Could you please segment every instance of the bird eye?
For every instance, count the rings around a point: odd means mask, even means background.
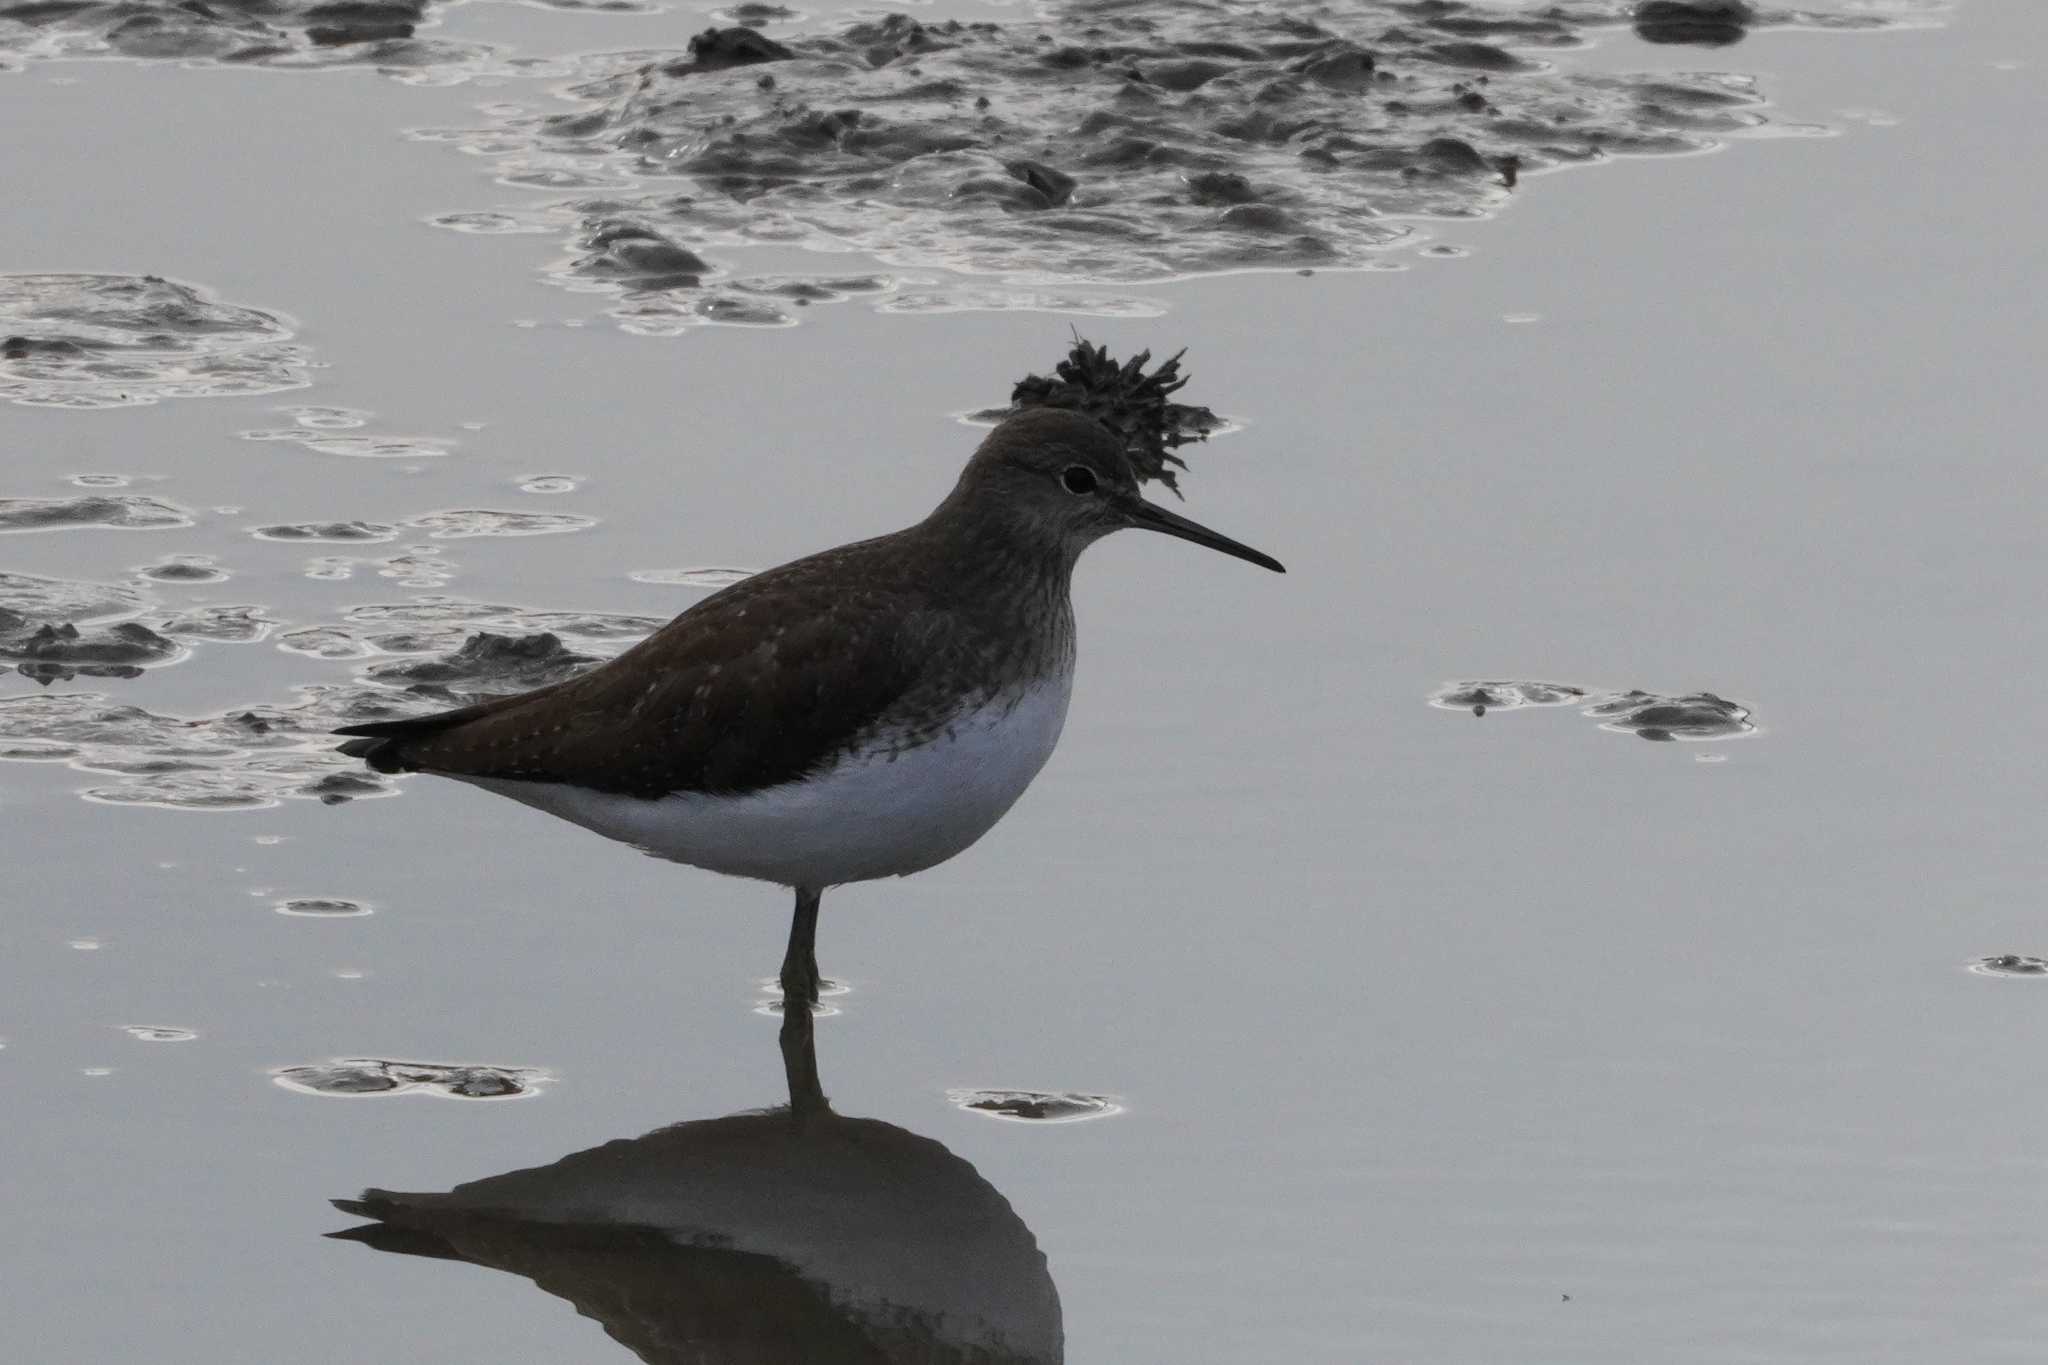
[[[1093,470],[1081,465],[1073,465],[1066,468],[1060,476],[1062,485],[1068,492],[1077,495],[1086,495],[1096,491],[1098,484],[1097,476]]]

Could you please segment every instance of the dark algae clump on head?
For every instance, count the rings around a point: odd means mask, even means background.
[[[1151,351],[1143,351],[1120,365],[1104,348],[1077,337],[1068,355],[1058,363],[1051,376],[1027,375],[1013,387],[1010,408],[976,415],[993,420],[1025,408],[1043,406],[1072,410],[1089,416],[1121,437],[1140,481],[1157,481],[1178,493],[1176,469],[1186,469],[1185,461],[1174,452],[1184,444],[1203,440],[1224,424],[1210,408],[1174,402],[1172,398],[1189,380],[1180,373],[1181,351],[1148,372]]]

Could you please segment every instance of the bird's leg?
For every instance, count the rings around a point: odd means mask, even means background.
[[[807,1005],[785,996],[779,1041],[784,1063],[792,1114],[802,1117],[826,1111],[830,1107],[822,1089],[815,1053],[813,1015]]]
[[[780,982],[784,995],[785,1015],[799,1005],[807,1012],[819,999],[820,977],[815,954],[816,925],[822,894],[821,889],[798,887],[788,946],[780,974]]]

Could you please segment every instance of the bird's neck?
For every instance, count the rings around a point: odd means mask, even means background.
[[[984,627],[989,636],[1012,642],[1019,655],[1012,666],[1033,674],[1071,668],[1075,630],[1069,592],[1079,548],[1017,518],[1006,518],[1001,508],[992,510],[950,500],[908,533],[920,540],[935,580],[928,586],[942,595],[960,615]]]

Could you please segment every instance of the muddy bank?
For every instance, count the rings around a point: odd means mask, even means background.
[[[164,398],[254,394],[306,387],[309,382],[307,352],[289,343],[294,331],[282,316],[257,308],[222,302],[196,287],[148,275],[0,274],[0,400],[37,405],[85,408],[145,405]]]
[[[68,692],[0,698],[0,760],[59,762],[100,778],[81,792],[90,800],[194,810],[254,809],[292,798],[333,803],[395,792],[395,787],[333,750],[333,728],[424,711],[557,682],[629,646],[661,623],[654,617],[536,610],[447,598],[367,604],[348,610],[339,622],[292,626],[277,636],[277,648],[313,659],[357,664],[354,675],[300,686],[291,701],[232,705],[205,716],[165,715],[123,702],[108,692]],[[147,665],[183,660],[193,639],[261,640],[273,626],[249,608],[224,606],[163,621],[164,635],[133,621],[102,628],[27,623],[9,628],[20,613],[0,613],[0,658],[18,659],[20,672],[45,683],[79,677],[134,677]]]
[[[112,56],[154,60],[314,68],[358,64],[413,71],[475,60],[486,49],[416,37],[416,31],[429,21],[431,6],[424,0],[178,0],[174,3],[139,3],[135,0],[14,0],[0,4],[0,58],[29,59]]]
[[[1468,710],[1481,718],[1490,712],[1536,708],[1576,707],[1584,716],[1601,722],[1600,728],[1653,741],[1718,740],[1741,737],[1757,732],[1750,708],[1707,691],[1684,694],[1665,694],[1636,689],[1594,689],[1552,682],[1510,680],[1452,681],[1430,697],[1430,704],[1443,709]]]
[[[1531,6],[1511,11],[1432,0],[1277,8],[1232,0],[1164,4],[1122,0],[1073,0],[1015,23],[921,22],[902,13],[818,33],[769,36],[743,28],[706,30],[682,53],[646,55],[571,88],[575,112],[507,114],[489,128],[428,133],[507,160],[513,183],[637,182],[652,192],[577,198],[536,210],[443,215],[441,225],[472,232],[567,231],[572,254],[551,272],[561,283],[622,294],[621,320],[636,330],[672,330],[698,322],[786,325],[795,314],[750,283],[720,280],[719,249],[768,242],[867,251],[896,268],[941,267],[1026,281],[1136,282],[1233,270],[1370,266],[1423,236],[1410,220],[1471,218],[1498,211],[1535,173],[1622,156],[1693,153],[1767,124],[1766,97],[1747,76],[1709,72],[1644,75],[1562,70],[1544,55],[1628,22],[1653,41],[1721,43],[1763,24],[1868,29],[1935,12],[1930,8],[1778,10],[1716,4]]]

